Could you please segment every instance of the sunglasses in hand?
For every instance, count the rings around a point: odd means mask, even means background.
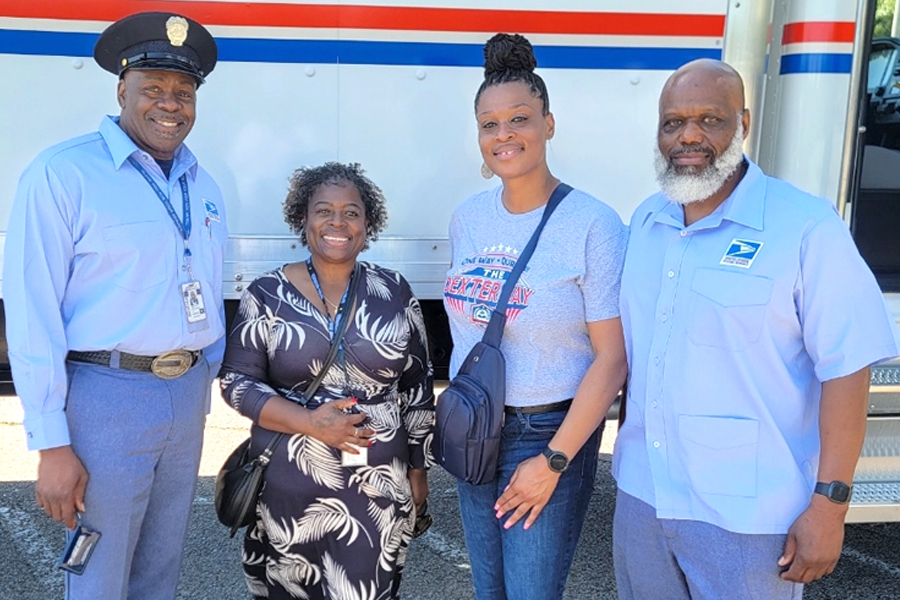
[[[419,508],[417,506],[416,517],[413,532],[413,538],[420,537],[429,529],[433,522],[433,517],[428,512],[428,504],[426,499]]]

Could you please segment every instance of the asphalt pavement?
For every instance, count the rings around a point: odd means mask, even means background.
[[[26,452],[19,403],[16,397],[0,397],[0,448],[6,449],[0,462],[0,600],[54,600],[63,598],[63,577],[53,564],[64,546],[63,526],[53,523],[34,503],[34,480],[37,454]],[[229,539],[225,528],[216,521],[212,503],[214,475],[226,456],[247,434],[248,423],[218,398],[214,397],[212,414],[208,417],[203,458],[178,595],[178,600],[248,600],[239,565],[240,538]],[[436,519],[430,531],[412,543],[402,586],[403,600],[465,600],[473,597],[468,559],[459,517],[454,479],[437,467],[431,473],[429,506]],[[900,523],[848,525],[843,556],[834,574],[806,588],[803,600],[900,600]],[[616,423],[611,421],[604,436],[594,494],[566,589],[565,600],[615,599],[610,537],[615,486],[609,472]]]

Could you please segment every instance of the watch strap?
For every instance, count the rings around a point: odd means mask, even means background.
[[[831,482],[817,482],[814,489],[815,493],[825,496],[832,502],[840,504],[848,504],[852,496],[852,484],[849,485],[839,481]]]

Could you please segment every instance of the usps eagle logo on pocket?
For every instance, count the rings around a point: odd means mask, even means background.
[[[216,204],[204,198],[203,201],[208,221],[220,222],[220,217]]]
[[[750,268],[758,254],[763,244],[762,242],[738,239],[733,239],[720,262],[721,265],[726,265],[735,266],[743,268]]]

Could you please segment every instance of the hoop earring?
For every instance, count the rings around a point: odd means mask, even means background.
[[[484,163],[483,163],[480,170],[481,176],[485,179],[491,179],[494,175],[493,171]]]

